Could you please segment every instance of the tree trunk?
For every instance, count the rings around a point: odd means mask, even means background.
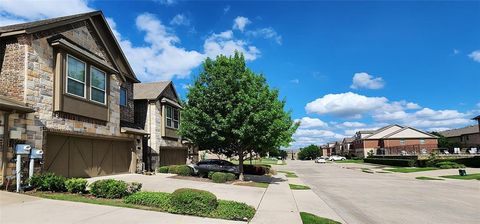
[[[252,151],[250,151],[250,165],[252,165]]]
[[[244,158],[243,151],[245,151],[241,148],[238,149],[239,163],[239,179],[240,181],[244,181],[244,175],[243,166]]]

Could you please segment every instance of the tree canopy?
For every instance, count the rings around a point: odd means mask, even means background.
[[[244,56],[236,52],[233,57],[219,56],[214,60],[207,58],[203,65],[203,70],[188,90],[187,99],[182,112],[182,123],[180,127],[180,134],[194,143],[201,149],[205,149],[228,156],[239,156],[240,172],[243,172],[243,158],[246,153],[253,152],[261,153],[289,145],[292,140],[292,136],[298,126],[291,118],[290,113],[284,110],[286,100],[279,100],[279,94],[278,90],[270,88],[262,75],[256,74],[246,67]]]
[[[298,158],[301,160],[310,160],[315,159],[321,155],[319,147],[315,146],[313,144],[303,148],[300,148],[300,150],[298,153]]]

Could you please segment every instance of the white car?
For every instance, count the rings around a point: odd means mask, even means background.
[[[332,156],[330,156],[329,159],[331,161],[346,160],[346,158],[342,156],[334,155]]]
[[[315,159],[315,163],[326,163],[326,160],[324,158],[318,157]]]

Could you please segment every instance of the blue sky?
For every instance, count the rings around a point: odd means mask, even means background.
[[[291,147],[295,148],[310,144],[321,144],[352,135],[356,130],[377,128],[386,124],[397,123],[429,131],[461,127],[473,124],[470,118],[480,113],[480,2],[360,2],[260,2],[242,1],[230,2],[216,1],[210,2],[163,0],[151,1],[93,1],[73,0],[67,3],[53,0],[15,4],[9,0],[3,0],[0,9],[1,24],[34,20],[71,14],[93,10],[102,10],[107,18],[137,74],[142,81],[173,80],[179,93],[184,97],[189,84],[198,72],[205,57],[232,53],[235,49],[245,53],[249,65],[254,71],[264,74],[272,87],[278,88],[287,101],[287,108],[291,110],[293,118],[303,121],[295,136],[296,141]],[[37,6],[25,9],[24,4]]]

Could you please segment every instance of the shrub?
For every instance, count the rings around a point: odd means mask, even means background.
[[[407,167],[411,167],[415,166],[416,160],[414,159],[402,159],[384,158],[364,158],[364,162],[369,163],[379,164],[395,166]]]
[[[444,162],[439,162],[435,163],[435,167],[437,167],[443,169],[459,168],[463,168],[466,167],[462,164],[459,164],[454,162],[448,161],[442,161]]]
[[[52,173],[45,173],[38,175],[34,175],[33,177],[29,179],[29,184],[34,188],[41,191],[48,191],[61,192],[66,190],[65,185],[65,180],[66,178],[62,176],[58,176]]]
[[[209,172],[208,173],[208,179],[212,179],[212,177],[215,172],[211,171]]]
[[[216,208],[218,203],[215,195],[207,191],[192,189],[185,188],[181,189],[178,189],[171,194],[170,201],[170,206],[169,211],[173,213],[182,214],[196,215],[201,216],[208,216]]]
[[[169,166],[161,166],[163,167],[158,167],[157,170],[158,173],[168,173],[169,169]]]
[[[134,182],[130,182],[132,183],[128,183],[127,190],[127,194],[129,195],[140,191],[142,187],[142,183]]]
[[[176,173],[174,174],[177,174],[181,176],[191,176],[193,173],[192,169],[189,166],[185,165],[180,165],[176,167]]]
[[[216,172],[212,174],[212,181],[215,183],[225,183],[227,181],[227,177],[226,173],[220,172]]]
[[[170,195],[169,193],[159,192],[138,192],[126,197],[124,200],[125,203],[130,204],[134,204],[138,205],[149,206],[159,208],[165,211],[167,211],[170,206]]]
[[[68,192],[73,193],[82,193],[86,191],[87,182],[88,181],[82,178],[70,178],[65,181],[65,186]]]
[[[257,175],[264,175],[269,173],[270,171],[270,167],[263,165],[256,165],[244,164],[244,174]]]
[[[170,165],[172,166],[168,166],[168,173],[176,174],[177,172],[177,165]]]
[[[235,174],[231,173],[226,173],[226,180],[228,181],[232,181],[237,179]]]
[[[255,213],[255,209],[253,207],[246,204],[232,201],[228,201],[220,200],[219,199],[217,208],[211,213],[212,217],[225,219],[246,221],[252,219]]]
[[[104,198],[121,198],[127,195],[128,195],[128,186],[126,182],[119,180],[110,179],[106,179],[104,180],[100,180],[93,182],[90,186],[90,191],[95,197]]]

